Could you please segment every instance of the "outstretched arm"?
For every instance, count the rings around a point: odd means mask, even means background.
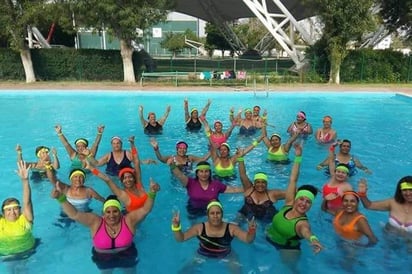
[[[143,128],[145,128],[148,122],[144,119],[143,114],[143,107],[141,104],[138,108],[138,112],[139,118]]]
[[[300,134],[294,133],[296,134],[293,134],[283,146],[284,151],[287,153],[288,153],[293,143],[294,142],[295,142],[299,135]]]
[[[143,207],[132,211],[127,214],[125,218],[129,219],[134,228],[139,223],[150,213],[153,207],[157,192],[160,190],[160,185],[155,182],[154,182],[152,178],[150,178],[150,182],[149,191],[147,194],[148,196]]]
[[[71,160],[76,154],[76,151],[68,142],[66,138],[63,134],[62,132],[62,128],[60,125],[56,125],[55,128],[55,132],[56,130],[57,135],[65,148]]]
[[[320,243],[318,238],[314,235],[312,234],[310,226],[308,221],[307,220],[303,220],[298,222],[295,229],[297,234],[302,238],[303,238],[309,241],[313,249],[314,253],[316,253],[320,252],[323,248],[323,247]]]
[[[90,150],[90,154],[91,152],[92,156],[96,156],[98,148],[99,145],[101,141],[102,135],[104,131],[105,126],[103,125],[99,125],[97,128],[97,134],[94,142]]]
[[[171,109],[170,105],[166,107],[166,110],[162,118],[158,120],[158,123],[163,126],[165,124],[166,120],[167,119]]]
[[[296,186],[298,178],[299,178],[300,166],[302,159],[302,148],[300,144],[295,143],[294,145],[295,151],[295,156],[294,163],[292,167],[291,174],[289,179],[289,183],[286,190],[285,197],[285,205],[291,205],[293,204],[296,192]]]
[[[257,226],[254,217],[249,221],[248,219],[248,231],[246,231],[242,230],[239,226],[233,224],[229,224],[229,229],[232,235],[239,239],[240,240],[246,243],[250,243],[254,241],[256,234],[256,230]]]
[[[69,187],[70,186],[66,184],[58,181],[56,176],[56,172],[53,170],[53,166],[50,164],[45,164],[45,166],[46,174],[51,184],[52,184],[54,188],[58,182],[59,183],[59,187],[61,192],[65,195],[67,191]]]
[[[359,231],[368,238],[368,242],[367,246],[370,246],[376,244],[378,241],[377,237],[374,234],[366,218],[362,218],[358,220],[357,225]]]
[[[20,177],[23,187],[23,196],[22,205],[23,211],[22,209],[23,214],[27,220],[28,221],[32,223],[34,218],[33,211],[31,196],[31,190],[28,177],[29,173],[29,169],[30,169],[24,161],[18,161],[17,164],[18,169],[16,172],[19,177]]]
[[[226,138],[229,139],[230,135],[231,137],[232,132],[236,125],[236,124],[237,123],[233,122],[225,133]]]
[[[245,192],[249,189],[253,187],[253,183],[252,182],[248,177],[246,173],[246,168],[243,159],[238,159],[238,168],[241,181],[242,184]]]
[[[59,183],[57,183],[55,187],[53,189],[51,193],[51,197],[57,200],[60,204],[63,210],[67,215],[70,219],[77,221],[81,223],[86,226],[91,228],[91,230],[95,231],[97,230],[97,226],[100,225],[100,221],[101,217],[93,213],[81,212],[77,211],[77,210],[73,205],[68,202],[66,197],[64,193],[61,191]]]
[[[130,136],[128,140],[129,140],[131,148],[132,161],[134,166],[135,173],[136,183],[140,184],[141,186],[142,191],[144,191],[144,188],[142,184],[140,159],[139,156],[137,149],[135,145],[135,136]]]
[[[204,130],[207,137],[209,138],[211,134],[211,129],[206,118],[204,117],[206,116],[202,116],[200,117],[199,118],[199,119],[203,125],[204,126]]]
[[[267,136],[267,127],[265,123],[262,127],[262,134],[263,138],[262,139],[264,143],[268,149],[272,147],[270,146],[272,146],[268,137]]]
[[[190,118],[188,103],[188,99],[186,97],[184,100],[184,118],[186,120],[184,120],[186,124],[189,120]]]
[[[380,211],[390,211],[393,200],[393,198],[383,200],[379,201],[370,201],[367,196],[367,189],[368,191],[367,183],[366,179],[360,179],[358,183],[358,190],[357,192],[359,196],[364,207],[368,209]]]
[[[178,169],[175,163],[174,163],[172,158],[169,158],[167,162],[167,163],[170,167],[171,170],[176,178],[178,178],[178,179],[183,187],[186,187],[188,183],[189,179],[179,168]]]
[[[206,116],[207,112],[208,111],[212,101],[209,99],[205,106],[202,110],[199,117],[204,116],[202,117]]]
[[[23,161],[22,150],[22,149],[21,145],[17,144],[16,146],[17,160],[18,163],[22,161]]]
[[[174,234],[175,240],[178,242],[182,242],[197,236],[201,234],[202,224],[196,224],[189,228],[187,231],[183,232],[182,231],[180,220],[180,213],[178,212],[174,212],[173,215],[171,228]]]
[[[245,156],[245,155],[251,151],[256,147],[258,146],[260,142],[264,137],[262,134],[258,139],[253,141],[249,146],[243,149],[238,150],[235,156],[236,158]]]
[[[117,184],[112,181],[111,178],[104,173],[100,172],[98,169],[91,165],[92,164],[88,161],[84,161],[86,162],[86,166],[85,168],[91,171],[91,173],[106,183],[107,185],[123,204],[127,205],[130,203],[130,199],[126,192],[117,186]]]
[[[371,171],[364,165],[363,165],[359,159],[354,157],[354,162],[357,168],[358,168],[364,171],[365,173],[370,174],[373,172]]]
[[[53,158],[52,163],[53,169],[56,170],[60,168],[60,164],[59,159],[57,155],[57,151],[56,148],[52,148],[51,153]]]
[[[158,160],[162,162],[162,163],[166,163],[167,161],[171,156],[164,156],[160,153],[159,146],[157,141],[153,136],[150,140],[150,144],[151,144],[154,150],[156,156]]]

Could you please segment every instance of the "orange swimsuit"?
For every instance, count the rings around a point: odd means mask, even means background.
[[[125,190],[130,199],[130,204],[127,206],[126,207],[127,212],[129,212],[137,209],[143,207],[147,198],[148,197],[146,193],[141,194],[141,196],[137,196],[137,195],[128,190]],[[136,184],[136,187],[140,190],[142,190],[142,188],[141,184]]]
[[[335,217],[333,222],[334,228],[337,234],[344,238],[348,240],[358,240],[363,234],[360,232],[356,230],[355,226],[359,219],[364,218],[366,217],[363,215],[359,215],[357,216],[347,224],[342,225],[339,221],[344,211],[340,211]]]

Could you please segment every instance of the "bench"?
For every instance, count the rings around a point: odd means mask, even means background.
[[[175,81],[175,85],[178,86],[178,78],[182,77],[187,79],[189,74],[188,72],[181,72],[175,71],[177,72],[142,72],[142,74],[140,80],[140,85],[143,86],[144,77],[145,78],[165,78],[174,79]]]

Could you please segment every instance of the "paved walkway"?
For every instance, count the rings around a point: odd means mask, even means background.
[[[168,86],[164,85],[148,85],[141,87],[139,83],[131,84],[116,83],[80,82],[38,82],[29,84],[21,82],[0,82],[0,90],[28,90],[39,91],[47,89],[76,90],[89,90],[102,91],[106,90],[145,91],[169,91],[174,92],[197,91],[255,91],[266,91],[266,87],[262,85],[257,87],[256,89],[251,86],[246,87],[242,86],[230,86],[226,87],[218,86],[182,86],[176,87],[172,85]],[[279,85],[271,85],[268,89],[269,92],[294,92],[298,91],[317,92],[338,92],[336,91],[345,92],[397,92],[407,94],[412,96],[412,84],[401,84],[397,85],[393,84],[388,85],[378,84],[344,84],[340,85],[322,84],[283,84]]]

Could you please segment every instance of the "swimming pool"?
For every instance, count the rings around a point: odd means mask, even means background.
[[[374,172],[371,176],[360,172],[350,181],[355,184],[360,177],[367,177],[370,183],[369,196],[373,200],[392,196],[397,182],[401,177],[410,174],[412,145],[410,141],[412,122],[409,118],[412,111],[412,99],[393,93],[291,93],[273,92],[269,93],[237,92],[187,92],[174,94],[170,92],[106,92],[66,91],[18,92],[10,90],[0,93],[2,105],[0,112],[2,123],[0,134],[2,148],[0,178],[2,186],[0,201],[9,196],[16,196],[21,200],[21,184],[14,172],[16,155],[15,148],[17,143],[22,144],[24,159],[35,162],[34,148],[40,144],[57,148],[62,167],[57,174],[62,181],[68,182],[69,159],[54,130],[54,125],[61,124],[65,135],[72,144],[77,137],[84,137],[93,142],[98,124],[104,124],[106,128],[99,148],[98,157],[111,150],[110,138],[115,135],[121,135],[127,149],[127,136],[135,135],[141,159],[156,157],[149,143],[149,137],[144,135],[137,113],[138,105],[143,105],[145,114],[154,110],[159,118],[169,103],[172,108],[162,136],[156,136],[163,154],[174,154],[176,141],[183,139],[189,144],[188,154],[203,155],[208,147],[204,133],[187,133],[184,128],[183,98],[189,98],[189,107],[203,108],[209,98],[213,101],[207,116],[209,123],[220,118],[227,129],[230,106],[246,109],[256,105],[268,110],[268,121],[276,127],[268,127],[268,135],[278,131],[285,141],[287,127],[295,118],[297,111],[303,110],[314,129],[321,126],[322,117],[330,114],[333,118],[333,125],[341,139],[346,138],[352,141],[352,153]],[[163,186],[153,210],[139,228],[135,240],[139,253],[138,273],[178,273],[195,254],[198,242],[194,239],[184,243],[176,243],[170,228],[172,209],[180,209],[183,229],[187,229],[191,222],[184,215],[187,198],[184,190],[172,183],[169,169],[161,163],[141,166],[146,187],[150,176]],[[347,258],[336,238],[329,217],[319,211],[321,199],[319,195],[309,214],[312,229],[327,249],[314,256],[305,242],[298,268],[303,272],[314,271],[318,273],[380,272],[404,273],[412,267],[405,247],[400,244],[395,249],[389,249],[380,225],[387,221],[388,213],[362,210],[380,241],[375,247],[358,250],[355,258]],[[35,218],[34,234],[43,241],[36,253],[19,266],[31,273],[99,273],[91,258],[91,241],[88,229],[78,224],[63,229],[53,225],[60,212],[59,205],[50,198],[51,183],[45,182],[32,184]],[[276,250],[266,242],[263,232],[264,228],[260,225],[255,243],[248,245],[234,240],[233,247],[242,266],[242,273],[289,273],[288,269],[281,264]],[[274,166],[265,161],[265,149],[262,144],[245,157],[248,174],[252,175],[255,171],[262,170],[269,173],[269,188],[284,188],[288,180],[290,166]],[[299,184],[308,183],[321,187],[326,181],[325,175],[315,169],[316,165],[327,155],[327,148],[316,143],[313,137],[305,141],[303,161]],[[243,202],[243,195],[222,195],[226,219],[234,219]],[[230,273],[223,262],[210,260],[193,269],[192,273]],[[95,177],[89,176],[86,182],[104,196],[109,195],[109,188]],[[232,147],[249,145],[252,139],[238,137],[236,128],[229,142]],[[102,205],[94,201],[91,206],[99,213]],[[6,272],[6,266],[3,262],[0,266],[0,272]]]

